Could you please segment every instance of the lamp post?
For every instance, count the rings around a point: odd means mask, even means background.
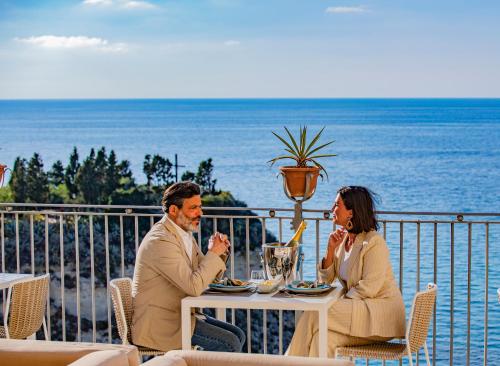
[[[174,163],[175,171],[175,182],[178,182],[178,168],[181,167],[186,167],[183,165],[179,165],[178,162],[178,156],[179,155],[175,154],[175,159]]]

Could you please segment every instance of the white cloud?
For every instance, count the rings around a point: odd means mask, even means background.
[[[100,51],[116,53],[120,53],[125,52],[128,50],[127,44],[123,43],[114,43],[99,48]]]
[[[231,47],[232,46],[236,46],[240,45],[240,42],[238,41],[233,40],[229,40],[224,42],[224,45]]]
[[[118,8],[131,9],[153,9],[157,6],[147,1],[135,0],[84,0],[81,4],[88,6],[114,6]]]
[[[156,6],[148,2],[144,1],[137,1],[129,0],[131,1],[126,1],[121,4],[121,6],[127,9],[151,9],[156,8]]]
[[[108,6],[113,4],[112,0],[84,0],[83,3],[84,5],[93,6]]]
[[[21,38],[15,38],[15,40],[24,43],[29,44],[43,48],[52,49],[92,49],[109,52],[124,52],[127,48],[125,43],[110,43],[104,39],[95,37],[77,36],[64,36],[44,35],[44,36]]]
[[[366,12],[366,10],[363,6],[347,7],[343,6],[339,6],[337,7],[329,7],[324,11],[327,13],[337,13],[335,14],[344,13],[359,13]]]

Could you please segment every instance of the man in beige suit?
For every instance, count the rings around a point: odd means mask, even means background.
[[[162,204],[165,215],[159,222],[154,225],[142,241],[137,255],[133,283],[133,304],[132,337],[134,344],[164,351],[181,348],[181,299],[187,296],[198,296],[203,292],[219,273],[223,272],[226,268],[221,256],[227,252],[230,245],[226,235],[215,233],[211,238],[207,253],[203,255],[192,235],[198,228],[202,214],[202,206],[199,186],[191,182],[181,182],[173,185],[164,192]],[[240,352],[245,341],[245,335],[238,327],[198,314],[193,314],[192,343],[206,350]]]

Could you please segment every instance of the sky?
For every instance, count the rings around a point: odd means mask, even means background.
[[[0,0],[0,99],[51,98],[263,98],[500,97],[500,1],[428,0],[389,1],[323,0],[143,0]]]

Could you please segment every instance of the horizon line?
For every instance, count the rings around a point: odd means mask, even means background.
[[[500,96],[490,97],[471,96],[469,97],[116,97],[94,98],[93,97],[71,98],[0,98],[0,101],[101,101],[140,100],[222,100],[499,100]]]

